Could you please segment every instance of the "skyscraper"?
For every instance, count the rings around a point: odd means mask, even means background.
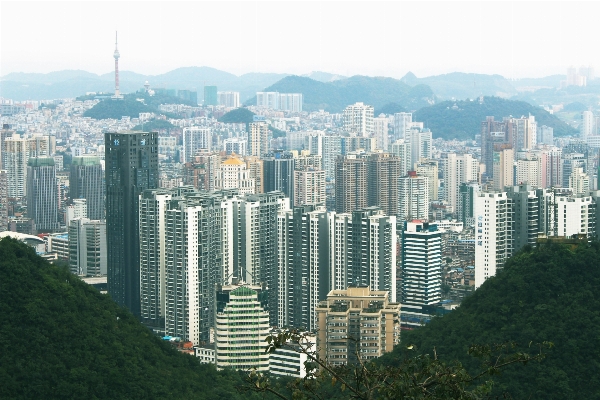
[[[335,209],[337,213],[346,213],[367,207],[367,167],[366,160],[358,155],[352,154],[344,156],[338,156],[336,161],[335,184]]]
[[[204,127],[191,127],[183,129],[183,154],[181,162],[185,163],[188,162],[193,161],[195,155],[198,150],[203,149],[209,151],[211,150],[212,134],[212,129]]]
[[[380,114],[378,117],[374,118],[374,136],[377,140],[377,148],[384,151],[388,151],[388,126],[389,122],[385,114]]]
[[[70,201],[72,202],[76,199],[86,199],[87,213],[87,218],[94,220],[104,220],[104,192],[102,187],[104,175],[99,157],[93,156],[83,156],[81,157],[73,157],[70,173],[69,181],[70,185],[69,192]]]
[[[444,178],[446,199],[452,207],[454,212],[456,212],[458,205],[458,193],[460,184],[473,181],[478,181],[479,179],[478,173],[479,167],[479,162],[469,154],[464,154],[458,155],[455,153],[448,153],[446,158],[443,160]]]
[[[401,221],[417,219],[424,220],[429,220],[429,209],[430,203],[428,185],[429,177],[419,176],[415,171],[409,171],[408,175],[399,179],[398,208],[397,218]]]
[[[32,218],[35,222],[37,232],[54,232],[59,229],[58,214],[58,199],[56,175],[54,160],[52,157],[33,157],[28,160],[27,175],[27,209],[28,217]]]
[[[6,152],[3,155],[3,161],[7,172],[8,186],[8,198],[20,198],[25,196],[26,192],[26,186],[27,166],[29,155],[27,140],[21,138],[16,134],[11,137],[6,138],[4,144]]]
[[[594,131],[594,122],[595,122],[593,113],[590,111],[583,111],[582,116],[582,122],[580,128],[580,135],[582,139],[586,140],[588,137],[593,135]]]
[[[296,161],[292,153],[277,152],[266,155],[263,160],[263,168],[264,188],[265,192],[280,191],[284,193],[287,198],[294,199],[294,177],[295,163]]]
[[[158,136],[156,132],[125,132],[121,133],[105,133],[106,190],[106,222],[108,255],[107,260],[108,282],[108,292],[117,303],[126,307],[136,315],[140,315],[140,278],[139,225],[139,196],[144,190],[158,187]]]
[[[380,207],[386,215],[397,215],[398,211],[398,181],[400,177],[401,159],[389,153],[372,153],[368,156],[367,163],[367,205]]]
[[[342,118],[344,130],[356,136],[371,137],[373,134],[373,126],[374,110],[373,106],[366,105],[361,102],[358,102],[353,105],[347,106],[343,112]]]
[[[269,153],[270,149],[270,145],[271,135],[268,124],[264,122],[255,122],[249,124],[248,143],[248,147],[249,155],[253,156],[262,157]]]
[[[218,103],[217,86],[204,86],[204,101],[203,105],[206,106],[216,106]]]
[[[433,305],[441,301],[442,255],[442,245],[441,232],[437,229],[437,225],[419,221],[420,222],[405,222],[402,234],[402,304],[404,308],[408,305],[418,308],[424,306]]]

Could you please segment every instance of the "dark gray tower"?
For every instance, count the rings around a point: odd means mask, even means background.
[[[293,201],[294,180],[295,160],[292,153],[282,152],[276,152],[267,155],[263,159],[263,176],[265,193],[273,191],[280,191]]]
[[[59,230],[58,213],[58,191],[56,179],[56,173],[54,161],[53,157],[33,157],[28,159],[27,176],[27,211],[28,217],[34,219],[37,233],[46,232],[55,232]]]
[[[73,157],[70,173],[70,182],[69,195],[71,203],[75,199],[86,199],[87,209],[87,218],[94,220],[104,220],[103,177],[103,173],[99,158],[94,156],[82,156],[80,157]]]
[[[117,303],[126,307],[136,316],[140,315],[139,219],[138,215],[139,203],[139,196],[144,190],[158,188],[158,149],[156,132],[126,132],[122,133],[105,133],[105,151],[106,211],[108,292]]]

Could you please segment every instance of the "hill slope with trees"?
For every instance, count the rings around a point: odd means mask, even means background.
[[[5,238],[0,241],[0,383],[0,398],[45,398],[83,398],[140,399],[144,398],[245,399],[250,397],[238,393],[235,387],[242,384],[242,376],[232,371],[217,372],[214,366],[200,364],[195,357],[180,353],[154,335],[126,310],[116,305],[107,295],[103,295],[64,269],[50,264],[35,254],[33,249],[13,239]]]
[[[535,116],[538,126],[546,125],[553,128],[555,137],[559,136],[576,135],[577,131],[553,115],[544,110],[523,101],[506,100],[498,97],[484,97],[484,102],[474,101],[446,101],[430,106],[422,108],[413,114],[413,120],[423,122],[425,127],[431,129],[434,138],[472,140],[481,132],[481,122],[485,120],[487,116],[493,116],[498,120],[511,115],[517,118],[531,114]]]
[[[267,91],[277,91],[283,93],[303,93],[303,110],[308,111],[316,111],[320,109],[331,112],[341,112],[348,105],[360,102],[374,106],[377,110],[393,102],[407,109],[416,109],[430,104],[433,98],[433,93],[427,85],[419,85],[412,87],[396,79],[381,77],[355,76],[330,82],[320,82],[307,77],[293,76],[288,76],[263,90]],[[249,100],[246,104],[256,104],[256,97]]]
[[[414,344],[420,351],[431,354],[434,348],[441,360],[460,360],[467,368],[476,369],[475,361],[466,353],[471,344],[490,344],[514,341],[518,344],[516,351],[533,351],[537,342],[550,341],[555,344],[542,362],[511,368],[494,378],[496,395],[507,392],[515,399],[555,399],[600,398],[600,277],[600,242],[590,245],[586,243],[574,247],[552,244],[536,249],[527,248],[508,260],[504,271],[486,282],[457,309],[443,317],[434,318],[427,326],[402,333],[402,344],[380,361],[394,365],[407,353],[407,347]]]

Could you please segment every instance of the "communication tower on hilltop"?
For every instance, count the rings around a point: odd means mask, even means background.
[[[111,97],[114,99],[121,99],[124,97],[120,94],[119,85],[119,74],[118,61],[120,57],[120,53],[119,53],[117,44],[118,42],[117,38],[117,33],[116,31],[115,40],[115,50],[113,56],[115,60],[115,92],[114,96]]]

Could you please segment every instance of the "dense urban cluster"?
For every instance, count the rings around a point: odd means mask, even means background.
[[[554,138],[551,126],[538,126],[534,116],[488,117],[469,141],[433,139],[434,133],[409,112],[374,115],[374,107],[357,101],[340,113],[302,111],[302,93],[257,92],[252,121],[220,122],[240,107],[239,92],[218,92],[216,86],[205,86],[203,105],[162,104],[158,113],[140,113],[138,118],[94,119],[83,115],[101,102],[125,102],[117,89],[114,96],[88,94],[85,98],[19,103],[3,100],[0,160],[0,234],[16,237],[33,246],[48,259],[66,263],[71,271],[103,289],[166,340],[189,343],[201,361],[241,369],[254,367],[277,374],[303,376],[306,356],[282,348],[270,355],[264,353],[264,339],[275,329],[295,328],[306,332],[322,359],[335,364],[379,357],[399,342],[401,329],[414,329],[451,310],[488,278],[497,274],[511,255],[546,238],[595,238],[599,235],[600,193],[598,186],[598,122],[592,111],[583,111],[579,138]],[[186,90],[167,94],[197,103],[197,93]],[[152,97],[166,91],[146,84],[139,92]],[[169,122],[167,128],[144,130],[157,121]]]

